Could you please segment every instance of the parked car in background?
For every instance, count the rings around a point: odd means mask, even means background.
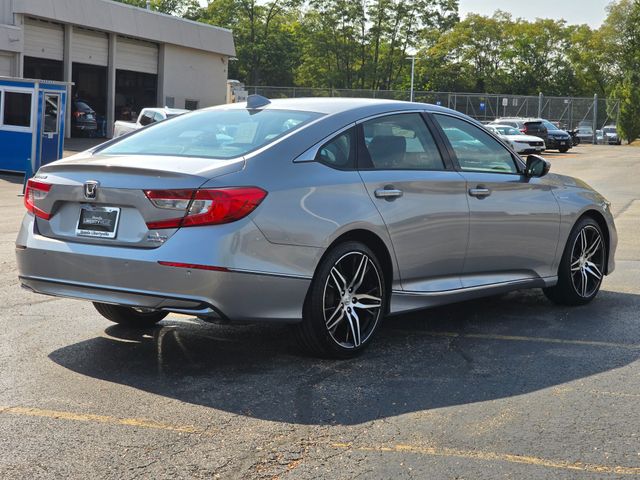
[[[15,243],[19,283],[37,293],[92,301],[101,316],[128,327],[149,328],[173,311],[215,321],[289,322],[302,346],[317,355],[344,358],[356,355],[369,345],[385,316],[525,288],[541,288],[552,301],[566,305],[585,305],[596,297],[604,276],[613,271],[617,237],[609,202],[581,180],[549,173],[550,163],[533,154],[524,161],[478,123],[461,113],[433,105],[372,99],[320,98],[270,100],[251,95],[248,102],[203,109],[147,128],[68,158],[45,165],[28,181],[24,198],[27,211]],[[219,141],[221,130],[232,140]]]
[[[167,106],[163,108],[143,108],[138,117],[136,122],[116,121],[114,125],[114,132],[113,137],[115,138],[132,132],[148,125],[155,123],[189,112],[189,110],[168,108]]]
[[[513,127],[506,125],[498,125],[492,124],[485,127],[500,137],[514,149],[518,153],[527,154],[544,152],[546,148],[544,140],[538,137],[523,134],[521,131]]]
[[[573,147],[573,141],[570,134],[566,131],[555,125],[549,121],[541,118],[540,120],[546,128],[548,133],[546,141],[547,149],[557,150],[561,153],[565,153]]]
[[[593,128],[589,122],[589,124],[582,122],[578,126],[576,130],[576,134],[579,139],[581,143],[585,143],[590,144],[593,142]]]
[[[604,127],[603,127],[602,131],[604,136],[604,143],[611,145],[621,145],[621,140],[618,134],[616,125],[609,125]]]
[[[543,124],[541,120],[537,119],[513,118],[500,118],[490,123],[490,125],[503,125],[510,126],[519,130],[524,134],[540,138],[546,143],[548,134],[547,129]]]
[[[97,129],[96,113],[84,100],[74,99],[72,103],[71,126],[72,134],[78,135],[93,136]]]

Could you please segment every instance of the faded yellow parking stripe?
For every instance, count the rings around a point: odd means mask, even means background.
[[[330,443],[330,448],[364,452],[376,452],[411,453],[429,456],[451,457],[475,460],[504,462],[531,465],[549,468],[579,471],[593,473],[640,476],[640,467],[608,466],[576,462],[572,463],[560,460],[553,460],[529,456],[473,450],[463,450],[445,447],[423,446],[417,446],[402,444],[397,444],[389,446],[357,446],[350,443]],[[134,418],[124,418],[102,415],[89,414],[43,409],[31,407],[7,406],[0,406],[0,414],[33,417],[42,417],[51,419],[139,427],[180,433],[197,434],[209,434],[206,430],[192,426],[167,424],[146,419]]]
[[[30,407],[6,406],[4,407],[0,406],[0,414],[7,414],[23,416],[37,417],[84,422],[131,426],[182,433],[197,434],[203,434],[207,432],[196,427],[185,425],[174,425],[157,422],[148,419],[132,418],[122,418],[102,415],[88,414],[42,409]]]
[[[469,333],[444,332],[431,331],[422,332],[430,336],[454,338],[464,338],[507,341],[534,342],[571,345],[626,349],[635,350],[640,350],[640,345],[611,342],[580,340],[562,339],[543,337],[516,336],[489,334]]]
[[[640,467],[609,466],[592,464],[580,462],[568,462],[560,460],[554,460],[537,457],[475,450],[463,450],[443,447],[417,446],[402,444],[397,444],[389,446],[356,446],[349,443],[334,443],[330,446],[335,448],[361,452],[374,452],[411,453],[428,456],[449,457],[485,461],[496,461],[537,466],[555,469],[578,471],[592,473],[640,476]]]

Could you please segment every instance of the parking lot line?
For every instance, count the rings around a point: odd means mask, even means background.
[[[578,471],[592,473],[640,476],[640,467],[609,466],[577,462],[570,462],[559,460],[554,460],[531,456],[473,450],[464,450],[446,447],[420,446],[401,444],[386,446],[356,446],[349,443],[334,443],[330,446],[335,448],[359,452],[375,452],[410,453],[428,456],[449,457],[485,461],[496,461],[529,465],[555,469]]]
[[[529,465],[555,469],[579,471],[593,473],[640,476],[640,467],[611,466],[586,463],[547,459],[539,457],[477,450],[465,450],[447,447],[425,446],[419,446],[404,444],[396,444],[388,446],[360,446],[349,443],[330,443],[330,448],[361,452],[408,453],[428,456],[449,457],[483,461],[504,462]],[[43,409],[31,407],[7,406],[0,406],[0,415],[5,414],[30,417],[39,417],[57,420],[73,421],[137,427],[161,430],[172,432],[192,434],[207,434],[207,430],[188,425],[167,424],[146,419],[134,418],[123,418],[110,416]]]
[[[193,426],[185,425],[174,425],[166,424],[146,419],[134,418],[123,418],[101,415],[79,413],[64,411],[59,411],[29,407],[9,406],[0,406],[0,414],[7,414],[20,416],[37,417],[43,417],[52,419],[117,425],[121,425],[154,429],[181,433],[198,434],[207,434],[205,430]]]
[[[462,338],[510,341],[547,343],[584,346],[611,348],[617,348],[633,350],[640,350],[640,345],[611,342],[581,340],[561,339],[545,337],[513,336],[507,335],[486,334],[427,331],[424,334],[437,337]]]

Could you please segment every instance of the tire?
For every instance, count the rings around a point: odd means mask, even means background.
[[[115,323],[132,328],[150,328],[167,316],[169,312],[155,311],[142,311],[129,307],[93,302],[94,307],[103,317]]]
[[[604,236],[598,223],[592,217],[584,217],[573,228],[566,244],[558,271],[558,283],[553,287],[543,289],[546,296],[555,303],[563,305],[575,306],[589,304],[596,296],[599,291],[602,281],[606,264],[606,251],[607,247]]]
[[[302,322],[294,326],[296,335],[303,348],[310,354],[321,357],[342,359],[354,357],[363,351],[371,342],[387,310],[387,294],[384,273],[376,256],[364,243],[353,241],[347,241],[336,246],[327,253],[317,268],[304,304]]]
[[[560,148],[559,151],[561,153],[567,153],[569,150],[569,148]]]

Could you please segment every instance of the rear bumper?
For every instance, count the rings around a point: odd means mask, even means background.
[[[229,264],[224,271],[205,270],[161,265],[157,261],[170,259],[187,263],[199,263],[171,256],[173,250],[164,250],[170,242],[181,240],[174,237],[162,247],[150,250],[75,244],[45,237],[33,232],[32,216],[27,215],[17,242],[16,253],[20,283],[26,288],[41,294],[135,307],[140,307],[226,319],[232,321],[254,321],[297,322],[302,318],[302,308],[311,280],[311,276],[250,270]],[[183,238],[177,249],[188,253],[193,248]],[[296,252],[291,250],[290,255],[295,256]],[[248,221],[247,229],[253,224]]]

